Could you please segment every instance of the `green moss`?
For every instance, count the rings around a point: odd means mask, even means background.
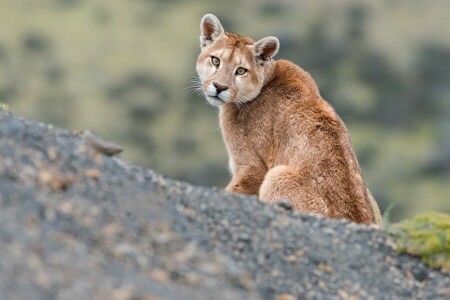
[[[0,109],[5,110],[9,110],[9,105],[4,103],[0,102]]]
[[[443,271],[450,272],[450,215],[441,213],[430,212],[417,216],[414,218],[405,220],[399,223],[388,225],[386,229],[388,234],[394,237],[399,252],[403,253],[407,253],[420,256],[425,263],[431,267],[435,268],[439,268]]]

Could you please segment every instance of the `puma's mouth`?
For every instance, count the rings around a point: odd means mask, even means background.
[[[213,99],[218,101],[225,102],[225,101],[220,98],[221,97],[215,96],[207,96]]]
[[[218,96],[212,96],[206,95],[206,97],[209,103],[212,105],[217,107],[222,105],[226,103],[225,101]]]

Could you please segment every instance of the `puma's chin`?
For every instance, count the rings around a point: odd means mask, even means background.
[[[205,96],[208,102],[212,105],[216,107],[219,107],[225,104],[230,103],[240,104],[247,103],[251,101],[257,97],[247,97],[249,98],[243,97],[239,98],[239,100],[232,99],[231,97],[226,97],[225,95],[213,96],[212,96],[205,94]]]

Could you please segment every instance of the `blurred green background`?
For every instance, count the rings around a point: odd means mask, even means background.
[[[0,102],[8,103],[11,110],[28,118],[74,129],[88,129],[125,147],[124,158],[136,164],[147,166],[177,179],[207,186],[224,186],[229,179],[227,157],[218,126],[216,109],[208,105],[202,97],[186,91],[195,74],[195,64],[199,49],[199,21],[206,12],[216,14],[227,31],[232,31],[258,39],[270,35],[280,38],[281,49],[277,57],[290,59],[311,73],[318,83],[323,97],[333,105],[347,125],[368,186],[384,210],[392,202],[398,203],[393,210],[393,219],[397,220],[428,209],[450,212],[450,37],[448,16],[450,1],[296,1],[292,0],[272,1],[81,0],[0,0]]]

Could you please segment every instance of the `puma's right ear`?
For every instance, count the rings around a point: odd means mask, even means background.
[[[218,18],[215,16],[211,14],[207,14],[202,18],[200,26],[201,32],[200,38],[201,46],[202,48],[213,43],[218,37],[225,33],[225,32]]]

